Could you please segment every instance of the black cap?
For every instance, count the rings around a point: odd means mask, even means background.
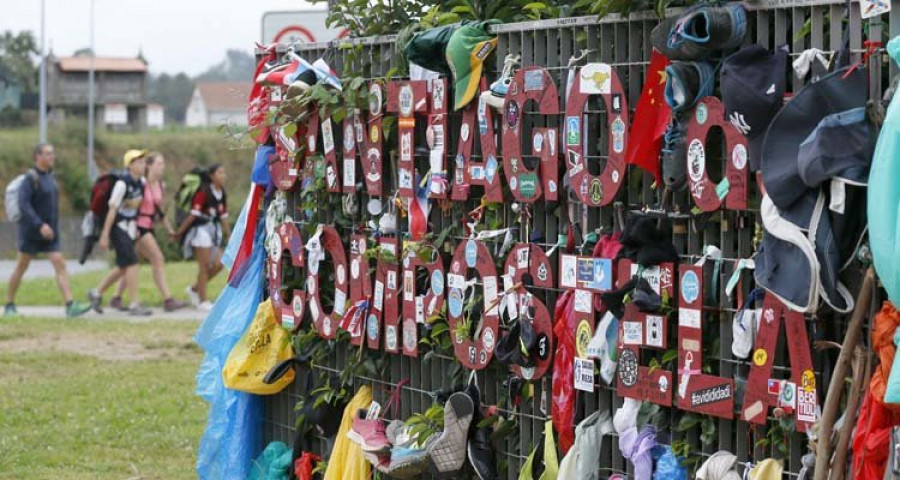
[[[782,105],[786,82],[787,54],[785,47],[779,48],[774,53],[757,44],[752,44],[727,57],[723,63],[721,73],[721,91],[727,119],[748,139],[749,161],[751,171],[758,171],[760,166],[760,152],[764,135],[769,124]]]

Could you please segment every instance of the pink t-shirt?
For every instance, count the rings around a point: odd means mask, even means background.
[[[161,182],[157,182],[153,184],[148,182],[145,186],[143,200],[140,206],[137,221],[138,228],[152,229],[157,211],[162,212],[163,190]]]

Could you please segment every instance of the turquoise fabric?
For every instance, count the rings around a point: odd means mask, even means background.
[[[897,255],[900,237],[898,214],[900,210],[900,146],[900,104],[896,93],[888,108],[876,147],[870,173],[868,187],[868,218],[870,245],[876,271],[888,294],[889,299],[895,304],[900,303],[900,255]],[[894,61],[900,63],[900,37],[895,37],[888,43],[887,50]]]
[[[248,475],[247,480],[290,480],[290,470],[293,451],[284,443],[279,441],[275,441],[270,443],[253,463],[250,474]]]

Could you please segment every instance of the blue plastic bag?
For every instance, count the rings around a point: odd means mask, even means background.
[[[221,372],[228,355],[253,318],[262,297],[262,284],[260,276],[264,273],[265,248],[254,248],[249,263],[248,273],[235,285],[227,285],[218,298],[213,308],[199,328],[194,339],[206,352],[197,374],[196,393],[209,403],[210,407],[206,429],[200,443],[196,468],[199,480],[244,480],[248,475],[253,459],[258,455],[262,441],[261,423],[257,420],[262,417],[263,404],[261,397],[225,388]],[[261,245],[265,233],[262,228],[254,241],[254,247]]]
[[[687,480],[687,471],[681,464],[681,459],[674,454],[670,446],[665,446],[661,448],[657,447],[654,452],[654,456],[659,455],[653,475],[653,480]]]
[[[241,240],[243,239],[246,229],[247,218],[249,205],[253,202],[249,201],[254,191],[253,185],[251,184],[250,192],[239,213],[237,220],[233,225],[232,232],[228,243],[222,253],[221,262],[229,272],[232,268],[241,245]]]
[[[267,188],[271,183],[271,177],[269,169],[269,160],[271,156],[275,155],[275,146],[262,145],[257,148],[253,168],[251,174],[251,181],[255,184],[260,185]]]

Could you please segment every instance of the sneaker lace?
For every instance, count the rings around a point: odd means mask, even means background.
[[[670,154],[673,150],[675,145],[678,141],[680,137],[680,129],[679,129],[676,121],[672,121],[667,128],[663,136],[664,145],[663,146],[662,151]]]

